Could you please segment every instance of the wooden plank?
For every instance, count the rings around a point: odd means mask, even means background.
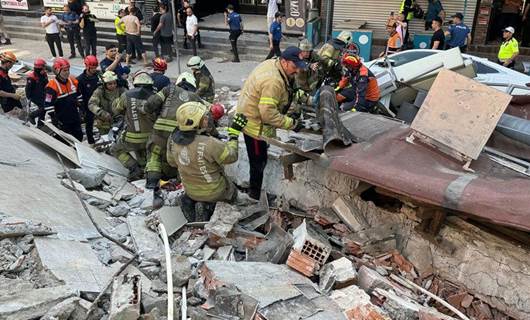
[[[43,122],[44,126],[46,127],[54,133],[59,136],[67,142],[70,146],[74,147],[76,142],[80,142],[76,138],[71,135],[67,133],[66,133],[55,126],[51,123],[47,122]]]
[[[477,159],[503,113],[511,100],[511,96],[451,71],[443,69],[438,75],[421,108],[411,126],[414,130],[444,146],[472,159]]]

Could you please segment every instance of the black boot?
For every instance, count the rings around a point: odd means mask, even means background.
[[[240,62],[238,53],[237,42],[235,41],[231,41],[232,51],[234,55],[232,62]]]
[[[139,167],[139,166],[137,163],[128,168],[129,170],[129,175],[128,177],[130,181],[134,181],[141,178],[143,175],[143,169]]]
[[[12,43],[10,39],[6,39],[4,43],[3,44],[7,45],[11,45]]]
[[[146,183],[146,188],[149,189],[155,189],[158,185],[159,181],[161,177],[161,174],[157,172],[147,172]]]

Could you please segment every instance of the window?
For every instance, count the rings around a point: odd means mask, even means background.
[[[389,59],[394,62],[393,65],[395,67],[414,61],[420,59],[430,56],[440,52],[434,51],[423,51],[409,50],[411,51],[406,51],[400,54],[399,53],[391,56],[389,56]]]
[[[488,74],[499,73],[499,71],[494,68],[491,67],[481,62],[475,61],[474,62],[476,66],[476,73],[479,74]]]

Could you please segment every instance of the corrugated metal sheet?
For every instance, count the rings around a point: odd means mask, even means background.
[[[374,38],[383,39],[387,37],[386,24],[390,12],[399,12],[401,0],[380,0],[376,1],[356,0],[335,0],[333,19],[334,23],[342,20],[349,19],[367,21],[366,28],[374,31]],[[441,0],[447,15],[447,21],[451,15],[457,12],[466,12],[464,21],[468,26],[472,27],[477,4],[477,0],[468,0],[466,9],[465,11],[465,0]],[[410,25],[411,35],[418,32],[424,32],[424,20],[417,19],[413,19]],[[426,13],[428,5],[428,0],[418,0],[418,2]]]

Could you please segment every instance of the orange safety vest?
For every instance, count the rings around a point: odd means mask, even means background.
[[[387,42],[387,54],[391,54],[396,52],[400,50],[402,45],[400,36],[398,32],[397,31],[392,35],[390,36]]]

